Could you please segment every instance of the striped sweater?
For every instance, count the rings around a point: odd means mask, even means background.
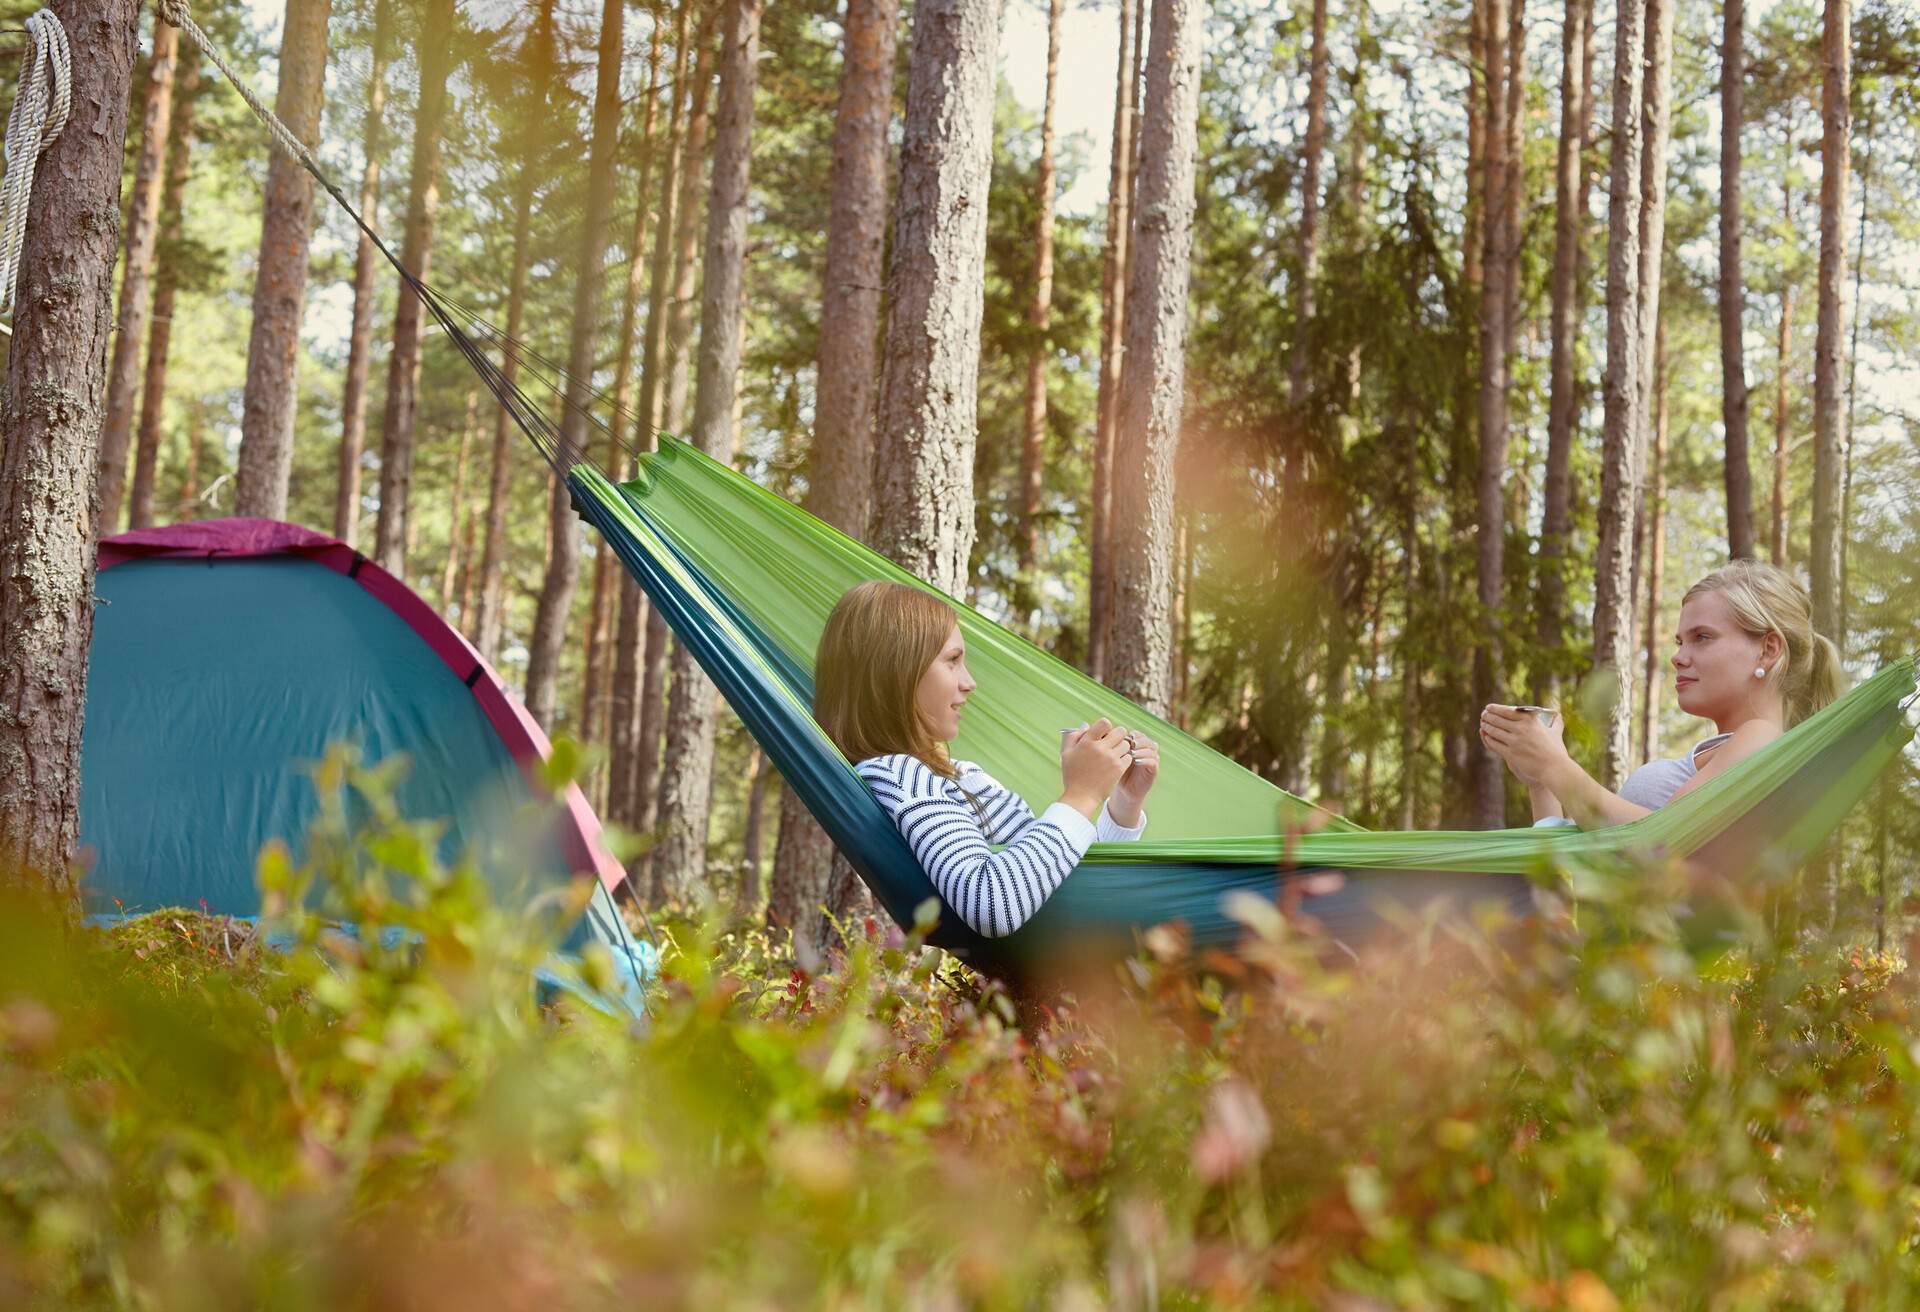
[[[948,780],[911,755],[893,754],[860,761],[856,769],[895,822],[941,896],[973,930],[991,938],[1011,934],[1032,917],[1072,871],[1093,841],[1125,841],[1138,838],[1146,825],[1128,829],[1115,822],[1103,806],[1097,825],[1063,802],[1056,802],[1036,817],[1026,802],[972,762],[956,761],[959,778]],[[1003,844],[1005,849],[995,853],[989,844]]]

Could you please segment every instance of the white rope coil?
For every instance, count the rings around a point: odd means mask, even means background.
[[[0,183],[0,312],[12,311],[27,215],[38,157],[58,138],[68,121],[71,107],[71,58],[67,35],[52,10],[41,9],[25,21],[32,46],[23,63],[5,134],[5,177]]]

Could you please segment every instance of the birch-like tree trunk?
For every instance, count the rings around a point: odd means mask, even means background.
[[[1756,555],[1748,429],[1749,398],[1744,359],[1744,291],[1741,262],[1741,134],[1744,123],[1744,0],[1724,0],[1721,81],[1721,140],[1719,226],[1719,323],[1723,400],[1724,470],[1730,555],[1735,558],[1751,558]]]
[[[619,82],[624,61],[624,0],[604,0],[600,21],[587,186],[570,326],[565,401],[558,432],[560,469],[550,478],[549,518],[552,542],[530,637],[525,701],[530,714],[551,733],[556,729],[557,690],[579,570],[580,526],[573,511],[565,473],[573,464],[590,459],[594,363],[602,325],[605,278],[603,263],[610,232],[621,107]]]
[[[899,15],[898,0],[847,0],[841,81],[833,144],[818,366],[818,391],[807,508],[840,530],[860,538],[866,533],[872,474],[873,427],[878,385],[878,331],[884,264],[889,146]],[[835,852],[826,835],[792,790],[780,788],[781,808],[769,894],[769,921],[792,928],[795,956],[804,963],[816,960],[825,935],[820,909],[829,899]]]
[[[368,234],[360,233],[357,245],[354,278],[354,300],[343,401],[343,415],[333,527],[334,537],[350,546],[357,546],[360,511],[360,482],[371,359],[376,275],[381,258]],[[384,114],[386,61],[391,19],[391,0],[374,0],[367,111],[363,129],[363,167],[358,209],[370,226],[378,226],[379,181],[385,152]]]
[[[156,254],[157,269],[142,386],[141,404],[129,497],[128,527],[136,529],[151,526],[159,450],[163,434],[167,375],[171,348],[172,321],[179,288],[178,250],[182,239],[184,192],[189,176],[194,135],[194,103],[199,91],[200,59],[197,49],[185,56],[175,76],[174,106],[169,137],[167,170]]]
[[[80,789],[79,767],[98,530],[95,495],[118,235],[119,197],[139,16],[135,0],[57,0],[50,8],[68,33],[71,56],[71,116],[62,134],[39,157],[19,265],[0,431],[0,879],[44,880],[59,896],[72,896]]]
[[[1001,0],[919,0],[915,10],[900,173],[896,196],[886,346],[879,403],[874,475],[873,545],[891,559],[951,595],[964,597],[974,533],[974,461],[995,71],[1001,15]]]
[[[1495,700],[1494,679],[1503,666],[1500,615],[1504,581],[1505,508],[1502,492],[1506,471],[1509,417],[1509,316],[1517,253],[1511,241],[1518,233],[1509,225],[1509,194],[1515,184],[1509,97],[1511,14],[1507,0],[1483,0],[1484,118],[1482,221],[1483,251],[1479,309],[1478,473],[1476,484],[1476,582],[1481,634],[1474,653],[1471,716],[1477,721],[1480,706]],[[1472,822],[1479,828],[1504,826],[1505,768],[1474,734],[1468,736],[1472,790]]]
[[[1309,355],[1308,338],[1315,309],[1313,284],[1319,259],[1319,216],[1321,201],[1321,177],[1326,131],[1326,108],[1328,73],[1327,32],[1327,0],[1312,0],[1306,125],[1303,146],[1299,248],[1299,280],[1295,295],[1296,321],[1289,363],[1288,402],[1297,411],[1307,403]]]
[[[1543,514],[1539,550],[1538,643],[1548,653],[1558,653],[1567,643],[1566,561],[1572,504],[1571,454],[1580,398],[1578,339],[1581,332],[1579,273],[1586,236],[1589,180],[1585,152],[1591,125],[1591,86],[1592,0],[1566,0],[1562,36],[1561,112],[1556,164],[1555,244],[1550,295],[1550,390],[1548,441],[1543,488]],[[1543,700],[1557,689],[1557,679],[1549,675],[1535,679],[1535,698]]]
[[[389,360],[383,418],[378,510],[374,556],[394,576],[404,578],[422,346],[422,302],[404,280],[399,289]],[[439,199],[438,176],[452,59],[452,34],[456,18],[454,0],[428,0],[423,18],[423,32],[450,34],[446,38],[424,40],[420,47],[419,101],[415,116],[409,178],[409,195],[401,258],[405,269],[423,281],[428,277],[434,221]],[[551,27],[551,0],[545,0],[546,26]]]
[[[156,5],[152,19],[153,35],[141,121],[141,142],[129,205],[117,322],[106,385],[105,414],[99,441],[100,528],[105,535],[117,531],[126,483],[144,336],[147,328],[158,231],[168,155],[179,30],[164,19]]]
[[[1119,47],[1103,258],[1100,374],[1096,399],[1096,424],[1090,501],[1088,669],[1096,679],[1104,679],[1112,603],[1112,542],[1111,519],[1112,468],[1120,377],[1123,369],[1124,309],[1131,228],[1131,203],[1135,121],[1135,48],[1139,39],[1134,0],[1119,0]]]
[[[742,340],[741,296],[747,237],[751,141],[763,0],[731,0],[720,64],[720,89],[714,129],[714,159],[703,272],[700,345],[693,431],[695,444],[715,458],[731,459],[735,438],[735,409]],[[667,724],[668,753],[661,787],[661,838],[654,865],[660,894],[685,901],[703,884],[710,811],[716,692],[687,648],[675,648]]]
[[[1048,337],[1053,291],[1056,172],[1055,155],[1055,115],[1058,85],[1061,17],[1065,0],[1049,0],[1047,69],[1036,184],[1036,214],[1034,228],[1033,289],[1027,316],[1033,339],[1027,363],[1020,470],[1018,565],[1022,586],[1031,593],[1032,573],[1038,552],[1039,520],[1044,481],[1047,416],[1046,370],[1050,349]]]
[[[1820,234],[1814,389],[1814,468],[1811,533],[1810,574],[1814,629],[1844,648],[1845,634],[1840,630],[1844,525],[1840,518],[1844,430],[1842,366],[1847,256],[1847,201],[1851,119],[1850,0],[1825,0],[1822,48],[1822,104],[1823,124],[1819,230]]]
[[[269,163],[254,291],[235,485],[235,514],[273,519],[285,518],[297,403],[297,364],[312,231],[314,183],[304,168],[279,151],[273,151]],[[289,0],[285,15],[275,112],[297,139],[310,145],[317,143],[320,124],[331,0]]]
[[[1184,398],[1184,354],[1195,198],[1196,140],[1205,5],[1199,0],[1154,0],[1141,131],[1141,156],[1126,308],[1126,365],[1121,384],[1113,516],[1128,529],[1115,548],[1115,609],[1109,654],[1111,686],[1156,714],[1167,712],[1172,691],[1171,659],[1174,546],[1174,458],[1180,435]]]

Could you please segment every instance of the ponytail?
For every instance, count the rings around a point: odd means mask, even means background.
[[[1811,635],[1807,675],[1802,687],[1796,689],[1797,695],[1788,707],[1789,724],[1797,723],[1813,715],[1838,698],[1844,689],[1845,679],[1839,652],[1833,641],[1816,632]]]

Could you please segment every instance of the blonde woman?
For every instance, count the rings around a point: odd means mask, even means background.
[[[976,684],[967,668],[965,643],[952,607],[925,592],[885,581],[855,586],[841,598],[828,620],[816,657],[815,718],[855,767],[895,823],[942,897],[972,929],[991,938],[1011,934],[1029,919],[1063,882],[1094,841],[1136,840],[1145,827],[1144,801],[1158,774],[1158,751],[1152,739],[1102,720],[1063,736],[1061,796],[1039,814],[975,763],[951,759],[949,750]]]
[[[1632,772],[1617,793],[1609,791],[1570,758],[1562,740],[1563,720],[1548,725],[1531,712],[1497,704],[1485,707],[1479,724],[1482,740],[1529,789],[1536,821],[1604,826],[1629,822],[1689,793],[1757,751],[1838,696],[1843,682],[1839,656],[1831,641],[1813,631],[1808,593],[1791,575],[1772,565],[1739,559],[1698,581],[1683,597],[1673,657],[1676,702],[1684,712],[1713,721],[1716,731],[1680,758],[1651,761]]]

